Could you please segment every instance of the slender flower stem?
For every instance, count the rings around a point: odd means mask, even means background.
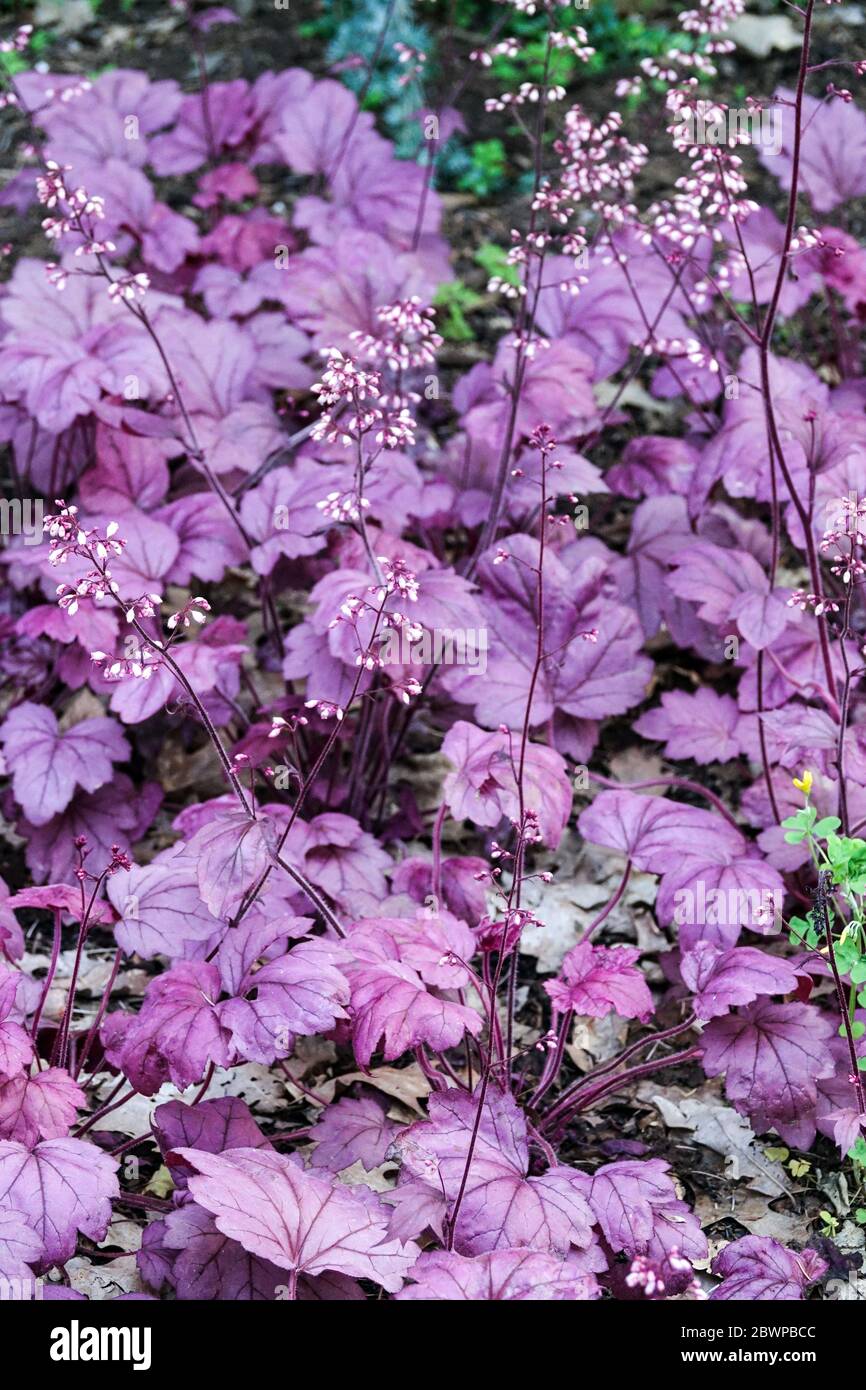
[[[38,1059],[38,1030],[45,1004],[55,975],[59,957],[62,931],[61,924],[62,911],[58,908],[53,909],[53,940],[51,957],[39,1002],[35,1011],[31,1028],[31,1034]]]
[[[537,635],[535,661],[525,708],[518,764],[514,770],[519,804],[517,840],[513,864],[513,875],[504,918],[495,971],[490,986],[489,1032],[490,1036],[490,1053],[482,1074],[476,1111],[464,1168],[457,1196],[447,1222],[448,1249],[452,1249],[460,1210],[465,1195],[494,1064],[494,1038],[498,1039],[496,1003],[514,910],[519,909],[520,891],[524,869],[525,839],[527,830],[524,785],[524,773],[533,698],[544,655],[543,635],[544,607],[543,577],[546,517],[546,478],[547,456],[556,443],[550,437],[540,443],[541,477],[541,511],[538,576],[536,599],[536,625]],[[511,1092],[514,1013],[519,943],[514,941],[510,963],[506,1010],[506,1034],[500,1058],[506,1068],[505,1089]]]
[[[536,1110],[540,1102],[553,1084],[559,1073],[571,1028],[574,1010],[569,1008],[565,1012],[559,1022],[555,1046],[547,1055],[540,1079],[536,1088],[526,1104],[530,1110]]]
[[[122,948],[117,948],[109,978],[107,982],[95,1017],[88,1033],[74,1072],[74,1080],[80,1075],[86,1063],[102,1022],[116,980],[123,954]]]
[[[845,740],[849,713],[852,678],[852,672],[846,643],[849,639],[853,591],[853,584],[849,584],[846,588],[843,616],[839,638],[839,645],[844,671],[844,680],[840,705],[840,713],[836,752],[836,761],[838,784],[838,807],[843,835],[849,835],[849,812],[845,768]]]
[[[784,233],[776,277],[762,327],[759,349],[762,398],[771,445],[771,453],[777,461],[803,532],[813,592],[821,599],[823,589],[811,517],[800,497],[786,460],[775,411],[770,374],[770,350],[779,303],[786,277],[795,224],[802,150],[803,123],[802,118],[815,0],[807,0],[804,12],[804,28],[800,63],[794,102],[794,134],[791,158],[790,187]],[[819,641],[828,689],[835,695],[836,684],[825,623],[819,623]]]
[[[106,877],[105,871],[96,880],[81,922],[72,972],[64,1011],[52,1054],[52,1065],[55,1060],[62,1069],[66,1066],[68,1051],[68,1042],[78,978],[82,961],[84,944],[89,932],[90,918],[94,904]]]
[[[298,817],[307,797],[340,733],[341,721],[335,720],[332,730],[303,781],[275,850],[274,861],[298,881],[296,876],[300,871],[289,869],[280,857],[290,832]],[[335,915],[303,875],[300,886],[340,937],[344,938],[347,934]],[[263,872],[256,885],[234,920],[235,927],[239,923],[268,880],[273,867],[269,865]],[[357,696],[365,669],[362,663],[358,665],[346,708],[351,708]],[[384,612],[386,599],[382,599],[374,621],[370,642],[375,641]]]
[[[483,554],[495,538],[500,519],[513,449],[519,405],[526,372],[528,341],[533,330],[540,292],[544,261],[544,252],[539,255],[537,282],[533,293],[529,282],[530,268],[528,264],[524,296],[521,302],[516,331],[517,343],[507,422],[503,435],[489,509],[471,560],[465,573],[467,578],[472,577]],[[533,183],[530,216],[527,235],[530,240],[537,231],[537,213],[534,206],[542,182],[543,141],[552,53],[552,12],[549,21],[542,77],[539,84],[538,109],[534,140]]]
[[[850,1080],[854,1090],[858,1109],[861,1119],[861,1129],[866,1135],[866,1098],[851,1020],[836,957],[828,904],[831,887],[831,875],[829,870],[820,869],[818,873],[818,883],[814,896],[813,910],[816,924],[824,937],[834,982],[842,1025],[847,1044],[851,1069]]]
[[[438,810],[433,829],[432,843],[433,848],[432,885],[432,894],[438,905],[442,895],[442,833],[447,811],[444,801]]]

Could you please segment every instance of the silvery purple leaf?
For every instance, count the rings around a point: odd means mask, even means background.
[[[455,1233],[457,1253],[472,1255],[505,1248],[524,1247],[565,1255],[573,1245],[582,1248],[592,1245],[593,1216],[587,1203],[588,1181],[584,1174],[564,1166],[552,1167],[539,1176],[529,1176],[529,1149],[525,1116],[511,1096],[491,1086],[485,1099]],[[451,1091],[430,1096],[429,1119],[404,1131],[395,1142],[402,1160],[401,1185],[426,1190],[443,1211],[452,1210],[462,1186],[481,1096]]]
[[[86,1107],[85,1094],[67,1072],[55,1066],[31,1074],[23,1072],[0,1084],[0,1138],[16,1140],[30,1147],[40,1139],[66,1138],[76,1118],[77,1111]]]
[[[658,797],[643,796],[631,791],[606,790],[601,792],[581,815],[578,823],[581,834],[589,841],[619,850],[630,858],[637,869],[663,874],[670,866],[672,857],[693,851],[698,836],[702,847],[721,853],[741,852],[744,845],[743,837],[730,823],[719,816],[699,808]]]
[[[422,1254],[409,1274],[411,1281],[397,1295],[397,1300],[490,1301],[584,1301],[600,1297],[600,1289],[591,1269],[605,1266],[604,1258],[590,1269],[586,1267],[585,1252],[561,1258],[525,1249],[502,1249],[471,1257],[444,1251],[430,1251]]]
[[[385,1104],[375,1093],[367,1092],[358,1097],[345,1097],[326,1108],[311,1131],[310,1138],[316,1145],[309,1163],[315,1168],[326,1168],[333,1173],[338,1173],[359,1161],[368,1172],[384,1163],[391,1141],[400,1128],[398,1123],[387,1118]]]
[[[105,717],[89,718],[61,732],[54,712],[47,706],[27,702],[16,706],[9,712],[0,731],[7,764],[12,771],[15,796],[31,824],[42,827],[69,805],[77,788],[93,793],[113,779],[113,762],[125,762],[129,756],[129,745],[115,721]]]
[[[726,1094],[740,1112],[747,1115],[758,1134],[775,1127],[785,1142],[807,1149],[814,1139],[818,1080],[832,1075],[836,1067],[830,1044],[837,1030],[831,1018],[809,1005],[797,1003],[775,1004],[763,999],[737,1014],[711,1020],[702,1037],[704,1069],[709,1076],[724,1074]]]
[[[635,723],[635,730],[644,737],[665,742],[665,756],[676,759],[692,759],[699,763],[726,762],[738,756],[741,750],[738,728],[741,718],[736,702],[731,696],[717,694],[712,688],[703,687],[691,694],[681,690],[662,693],[660,705],[641,716]]]
[[[809,1285],[820,1279],[827,1269],[826,1263],[815,1251],[805,1250],[801,1253],[790,1250],[772,1237],[746,1236],[728,1244],[713,1261],[712,1272],[723,1279],[709,1297],[714,1300],[770,1301],[794,1301],[802,1299]]]
[[[797,987],[798,975],[792,965],[778,957],[752,947],[737,947],[724,951],[705,940],[696,943],[681,959],[680,968],[683,980],[694,993],[694,1006],[697,1017],[707,1020],[725,1015],[734,1006],[750,1003],[760,996],[792,993]]]
[[[72,1138],[54,1138],[31,1147],[15,1141],[0,1141],[0,1211],[11,1211],[23,1216],[43,1242],[44,1254],[39,1262],[39,1269],[65,1263],[74,1253],[79,1232],[97,1242],[104,1237],[111,1214],[111,1201],[118,1195],[117,1160],[84,1141]]]
[[[416,1246],[388,1239],[386,1218],[374,1199],[368,1203],[348,1190],[305,1172],[287,1157],[269,1150],[240,1148],[219,1156],[183,1147],[177,1153],[198,1171],[188,1182],[193,1199],[212,1214],[219,1232],[240,1243],[251,1254],[263,1258],[296,1275],[334,1272],[358,1278],[367,1278],[396,1293],[418,1253]]]
[[[571,1010],[579,1015],[600,1018],[612,1012],[623,1018],[638,1018],[646,1022],[653,1010],[653,1001],[645,980],[636,963],[640,956],[639,949],[622,945],[613,947],[596,946],[587,941],[572,948],[564,958],[559,978],[545,983],[545,988],[552,1001],[555,1013],[561,1014]]]
[[[698,1222],[685,1203],[678,1198],[667,1164],[658,1158],[645,1161],[618,1161],[599,1168],[593,1176],[587,1192],[588,1200],[607,1241],[614,1251],[624,1251],[632,1257],[639,1255],[660,1256],[674,1248],[688,1260],[705,1258],[708,1245]]]

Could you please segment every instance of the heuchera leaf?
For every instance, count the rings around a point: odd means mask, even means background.
[[[719,696],[713,689],[704,687],[692,694],[680,691],[664,692],[660,706],[647,712],[635,722],[635,730],[644,737],[665,742],[665,756],[677,759],[692,759],[699,763],[726,762],[739,755],[741,750],[737,730],[741,717],[735,700],[726,695]]]
[[[286,846],[297,858],[298,864],[316,886],[322,889],[344,911],[361,913],[367,909],[371,901],[380,902],[387,894],[385,871],[391,867],[392,861],[373,835],[363,829],[355,818],[342,813],[331,812],[314,817],[307,823],[296,819]]]
[[[85,835],[94,865],[106,866],[112,859],[112,845],[117,844],[125,850],[144,833],[160,803],[161,791],[154,783],[146,784],[138,793],[125,774],[118,774],[94,793],[74,796],[67,809],[39,827],[22,820],[21,829],[28,835],[27,862],[33,876],[39,882],[57,882],[72,876],[79,864],[74,842],[77,836]]]
[[[168,134],[155,136],[150,146],[151,162],[158,173],[164,175],[185,173],[200,167],[210,156],[211,149],[221,151],[238,145],[253,123],[247,98],[249,85],[240,78],[233,82],[210,83],[207,120],[203,111],[201,100],[194,96],[183,97],[176,123]]]
[[[221,817],[202,827],[189,842],[189,852],[197,861],[197,877],[200,896],[215,917],[226,917],[238,906],[248,890],[254,886],[270,863],[267,824],[261,820],[253,820],[238,810]]]
[[[391,1292],[397,1291],[418,1253],[416,1246],[387,1239],[387,1221],[375,1198],[368,1203],[344,1188],[305,1172],[287,1157],[269,1150],[240,1148],[219,1156],[183,1147],[176,1152],[198,1171],[189,1181],[189,1189],[196,1202],[212,1213],[218,1229],[249,1251],[287,1270],[314,1275],[329,1271],[372,1280]]]
[[[706,1258],[707,1243],[699,1224],[684,1202],[678,1199],[666,1163],[658,1158],[643,1162],[626,1160],[604,1165],[594,1173],[588,1191],[588,1200],[608,1243],[614,1251],[625,1251],[629,1256],[646,1255],[658,1258],[675,1248],[690,1261]]]
[[[424,1043],[437,1052],[458,1045],[467,1031],[476,1036],[481,1030],[482,1020],[471,1008],[430,994],[416,970],[397,960],[360,963],[348,969],[351,991],[352,1035],[355,1055],[360,1065],[366,1068],[380,1044],[385,1061],[393,1060],[408,1049]]]
[[[721,817],[699,808],[657,797],[641,796],[633,791],[602,791],[581,815],[578,822],[580,833],[591,842],[619,850],[628,856],[637,869],[661,874],[670,866],[672,857],[692,851],[699,836],[702,846],[741,850],[745,844],[739,832]]]
[[[88,1143],[74,1138],[54,1138],[31,1147],[16,1141],[0,1141],[0,1210],[14,1211],[26,1219],[43,1242],[44,1253],[38,1268],[64,1263],[74,1254],[79,1231],[94,1241],[103,1240],[111,1214],[111,1200],[118,1196],[117,1161]]]
[[[189,1202],[168,1214],[163,1222],[154,1223],[145,1233],[152,1239],[142,1246],[138,1263],[145,1281],[160,1289],[167,1278],[179,1300],[274,1300],[286,1279],[285,1270],[245,1250],[241,1244],[225,1236],[217,1227],[213,1215],[194,1202]],[[158,1255],[153,1247],[157,1236],[161,1238]]]
[[[111,511],[117,513],[135,505],[148,508],[161,502],[169,489],[169,475],[166,457],[171,447],[162,441],[134,435],[99,424],[96,430],[96,464],[82,475],[80,489],[82,503],[93,512]]]
[[[674,568],[667,582],[676,596],[696,602],[698,616],[715,625],[724,624],[733,614],[733,610],[742,596],[765,591],[768,582],[762,568],[754,557],[743,551],[725,548],[706,541],[699,541],[670,557]]]
[[[742,852],[729,842],[704,840],[696,853],[690,853],[684,845],[675,866],[662,876],[656,903],[657,917],[662,924],[678,924],[680,945],[687,950],[703,939],[724,947],[734,946],[743,926],[767,935],[777,929],[777,917],[781,912],[784,896],[784,883],[778,871],[763,860]]]
[[[724,951],[706,941],[700,941],[682,957],[680,968],[683,980],[693,992],[695,1012],[699,1018],[707,1020],[725,1015],[731,1007],[750,1003],[761,995],[786,994],[797,989],[798,975],[792,965],[778,957],[750,947],[737,947]]]
[[[197,958],[205,953],[208,941],[221,929],[222,923],[209,910],[199,895],[196,861],[190,853],[172,851],[143,867],[134,866],[129,871],[121,870],[108,880],[107,895],[121,917],[115,927],[116,941],[127,954],[135,953],[147,960],[163,954],[171,960]]]
[[[313,1168],[325,1168],[336,1174],[360,1161],[366,1171],[371,1171],[384,1162],[391,1141],[401,1128],[399,1124],[387,1118],[386,1107],[376,1095],[368,1093],[357,1098],[345,1097],[325,1109],[311,1133],[310,1137],[316,1145],[309,1162]]]
[[[464,721],[457,721],[451,726],[442,743],[442,753],[457,769],[445,778],[443,798],[456,819],[469,819],[479,826],[496,826],[503,817],[518,818],[520,805],[515,770],[519,765],[521,756],[519,739],[500,732],[489,733]],[[523,765],[524,808],[536,812],[543,841],[554,849],[558,845],[571,811],[573,792],[562,756],[549,747],[529,742],[526,746]]]
[[[821,1278],[828,1265],[815,1251],[805,1250],[799,1254],[772,1238],[750,1235],[731,1242],[714,1259],[711,1271],[723,1280],[709,1295],[712,1300],[771,1301],[794,1301],[802,1299],[808,1286]]]
[[[152,1121],[155,1136],[164,1156],[174,1149],[184,1146],[218,1154],[228,1149],[270,1147],[270,1142],[259,1128],[248,1106],[238,1097],[227,1096],[201,1102],[197,1105],[188,1105],[181,1101],[170,1101],[155,1108]],[[172,1173],[176,1187],[186,1187],[186,1176],[182,1167],[178,1165],[173,1167]]]
[[[531,725],[535,727],[546,722],[557,709],[578,719],[593,719],[624,712],[643,698],[652,666],[640,653],[644,638],[634,610],[601,594],[606,565],[577,546],[570,556],[549,555],[545,561],[545,640],[548,653],[533,683],[537,643],[534,629],[535,589],[526,579],[526,569],[536,564],[536,547],[527,535],[508,536],[501,546],[514,559],[494,569],[494,555],[486,556],[480,567],[481,606],[488,633],[488,654],[486,679],[455,666],[442,675],[443,682],[454,698],[474,706],[478,723],[494,729],[504,723],[519,729],[532,691]],[[595,641],[582,636],[598,632]]]
[[[136,1016],[110,1014],[103,1026],[103,1041],[108,1055],[119,1064],[141,1094],[151,1095],[169,1078],[181,1089],[201,1079],[208,1065],[228,1066],[233,1056],[228,1029],[221,1022],[217,1006],[221,988],[219,973],[215,965],[202,962],[183,961],[151,980],[140,1012]]]
[[[398,1300],[488,1301],[584,1301],[600,1297],[600,1289],[593,1273],[587,1267],[586,1255],[593,1252],[578,1252],[563,1259],[525,1249],[505,1249],[469,1257],[452,1252],[434,1251],[422,1254],[408,1275],[414,1282],[396,1294]],[[597,1268],[605,1263],[602,1255]]]
[[[831,1019],[811,1006],[797,1003],[775,1004],[762,1000],[737,1014],[711,1020],[703,1035],[703,1066],[708,1076],[725,1075],[726,1094],[740,1112],[747,1115],[758,1134],[774,1127],[786,1142],[807,1149],[815,1138],[815,1113],[818,1079],[832,1075],[836,1067],[829,1044],[836,1031]]]
[[[42,1240],[26,1219],[18,1211],[0,1210],[0,1277],[9,1280],[27,1279],[32,1277],[32,1266],[38,1264],[43,1252]]]
[[[459,989],[470,985],[472,973],[468,963],[477,949],[476,938],[467,925],[443,909],[425,908],[409,918],[377,917],[360,923],[357,933],[353,932],[353,940],[357,945],[364,935],[379,940],[386,936],[393,942],[400,960],[417,971],[426,984],[444,989]]]
[[[455,1234],[457,1252],[470,1255],[510,1247],[530,1247],[537,1250],[566,1254],[572,1245],[584,1248],[592,1243],[592,1214],[586,1201],[587,1181],[584,1175],[564,1166],[551,1167],[544,1175],[529,1177],[529,1152],[525,1117],[513,1098],[492,1085],[485,1100]],[[413,1189],[426,1189],[440,1209],[440,1216],[452,1209],[463,1181],[480,1097],[454,1091],[431,1095],[428,1120],[411,1127],[396,1141],[403,1161],[401,1184],[407,1176]]]
[[[259,1128],[246,1103],[237,1097],[226,1096],[192,1105],[179,1101],[171,1101],[156,1107],[152,1117],[153,1132],[164,1158],[175,1149],[186,1146],[212,1153],[221,1153],[230,1148],[270,1148],[270,1142]],[[174,1155],[172,1163],[172,1176],[176,1190],[186,1191],[189,1176],[194,1170]]]
[[[150,961],[157,955],[166,955],[170,960],[193,959],[203,955],[211,938],[223,926],[199,898],[195,861],[176,856],[164,863],[151,863],[140,869],[137,865],[108,879],[108,895],[120,914],[120,921],[114,926],[115,939],[128,955],[139,955]]]
[[[6,900],[8,907],[17,909],[26,907],[50,910],[59,909],[64,916],[80,923],[86,915],[89,923],[110,924],[113,920],[113,914],[110,906],[101,900],[92,901],[86,892],[82,893],[80,884],[77,889],[67,884],[48,884],[43,886],[24,888]]]
[[[86,1101],[84,1092],[66,1072],[54,1066],[30,1075],[23,1072],[0,1085],[0,1138],[17,1140],[31,1147],[41,1138],[50,1139],[66,1137],[79,1109],[84,1108]]]
[[[866,118],[854,103],[849,104],[840,97],[820,99],[805,93],[803,97],[802,140],[799,155],[799,181],[817,211],[824,212],[849,199],[861,196],[866,190],[863,159],[866,154]],[[784,189],[790,189],[793,165],[793,92],[781,87],[774,95],[779,104],[773,107],[774,116],[781,117],[783,138],[782,149],[778,154],[758,153],[770,173],[777,177]]]
[[[238,987],[237,996],[223,1003],[219,1009],[220,1024],[229,1030],[233,1047],[246,1059],[268,1064],[292,1051],[296,1036],[330,1031],[338,1020],[346,1017],[345,1005],[349,1003],[350,987],[346,977],[334,962],[328,945],[318,940],[299,943],[292,951],[249,971]]]
[[[653,1010],[653,1001],[644,977],[635,964],[640,955],[639,949],[625,946],[608,947],[592,945],[589,941],[576,945],[565,955],[559,979],[546,982],[545,988],[552,1001],[556,1014],[572,1010],[580,1015],[601,1018],[612,1012],[624,1018],[638,1018],[646,1022]]]
[[[16,1077],[30,1061],[33,1051],[31,1039],[19,1023],[10,1017],[15,1007],[19,981],[14,973],[0,974],[0,1081]]]
[[[112,779],[114,762],[125,762],[129,756],[129,746],[118,725],[111,718],[99,717],[85,720],[64,732],[59,730],[55,715],[49,707],[26,702],[12,709],[0,729],[0,737],[13,778],[15,796],[31,824],[41,826],[68,806],[77,787],[92,793]]]

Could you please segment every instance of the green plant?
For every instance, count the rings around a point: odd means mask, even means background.
[[[506,283],[517,286],[520,282],[520,277],[516,266],[511,264],[508,260],[506,251],[501,247],[493,243],[485,243],[474,252],[474,259],[486,272],[489,278],[496,277]]]
[[[458,173],[456,183],[460,190],[472,192],[480,197],[485,197],[498,191],[505,184],[507,163],[505,149],[502,141],[496,138],[488,140],[474,142],[468,151],[462,151],[467,161],[463,171]]]
[[[856,1017],[856,1009],[866,1007],[866,913],[866,840],[837,834],[841,824],[837,816],[820,817],[809,799],[813,783],[812,773],[807,770],[793,784],[804,793],[804,806],[782,822],[787,843],[807,846],[818,877],[814,908],[804,917],[792,917],[788,923],[791,942],[822,954],[829,962],[836,986],[842,1015],[840,1035],[848,1040],[854,1071],[866,1072],[866,1057],[856,1057],[856,1042],[866,1034],[866,1024]],[[861,1135],[848,1153],[856,1164],[866,1165],[866,1142]],[[862,1114],[863,1084],[858,1081],[857,1090]]]
[[[391,6],[384,0],[354,0],[351,5],[341,6],[333,0],[326,0],[326,18],[309,24],[310,35],[327,40],[327,57],[330,63],[349,63],[341,73],[342,80],[358,95],[364,108],[379,113],[395,144],[395,153],[402,157],[415,157],[422,137],[415,114],[423,103],[423,92],[419,75],[412,75],[412,66],[401,62],[396,45],[419,52],[427,58],[424,76],[431,61],[433,41],[426,27],[414,20],[412,0],[394,0]],[[360,65],[351,60],[363,59]]]
[[[459,280],[440,285],[436,292],[433,302],[434,306],[442,312],[439,327],[444,338],[453,342],[472,341],[475,337],[475,333],[465,317],[466,313],[478,308],[484,302],[482,297]]]

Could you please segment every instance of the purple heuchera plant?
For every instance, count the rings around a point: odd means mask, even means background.
[[[115,1207],[146,1213],[124,1296],[193,1299],[417,1300],[802,1299],[828,1272],[822,1255],[748,1234],[710,1257],[693,1198],[659,1150],[601,1135],[608,1100],[665,1071],[728,1102],[759,1133],[807,1150],[819,1132],[861,1165],[864,1152],[862,891],[866,794],[863,675],[866,407],[858,329],[866,317],[866,254],[848,230],[813,224],[863,192],[866,119],[848,91],[808,94],[811,0],[797,87],[776,93],[783,140],[761,205],[733,141],[705,146],[692,127],[710,114],[692,91],[694,65],[710,80],[741,0],[706,0],[679,18],[689,41],[651,75],[683,174],[669,198],[644,190],[646,152],[619,112],[597,121],[556,87],[486,95],[489,115],[531,102],[531,197],[490,287],[512,327],[439,393],[452,266],[437,183],[438,142],[420,162],[401,158],[347,85],[297,68],[216,82],[191,90],[121,68],[93,79],[2,67],[0,107],[19,138],[22,165],[1,196],[7,208],[40,210],[45,256],[17,252],[0,292],[0,429],[15,465],[0,621],[2,815],[14,827],[9,884],[0,881],[0,1278],[47,1281],[47,1296],[75,1298],[67,1267],[106,1240]],[[814,365],[783,355],[814,295],[829,303],[831,326]],[[550,45],[582,64],[593,56],[586,33],[543,0]],[[238,15],[174,6],[197,52]],[[669,949],[633,926],[635,877]],[[645,433],[654,397],[667,433]],[[27,26],[1,45],[26,56]],[[268,203],[275,170],[286,201]]]

